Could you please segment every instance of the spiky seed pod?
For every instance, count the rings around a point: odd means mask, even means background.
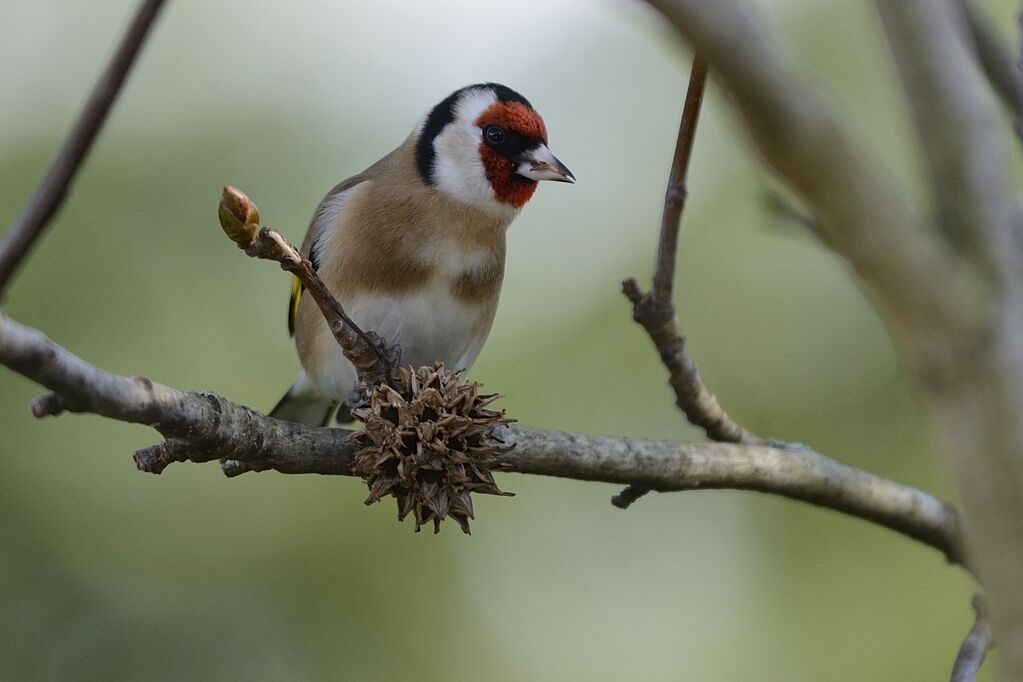
[[[365,504],[373,504],[389,494],[397,499],[399,521],[412,513],[418,533],[422,525],[432,521],[437,533],[444,518],[451,517],[468,534],[473,512],[471,492],[511,496],[497,487],[492,471],[506,467],[499,462],[499,456],[511,449],[493,435],[494,427],[514,421],[487,407],[499,396],[479,394],[480,383],[471,382],[461,383],[461,371],[449,372],[441,362],[431,367],[401,367],[394,388],[383,383],[372,388],[367,402],[352,412],[365,426],[353,436],[361,447],[354,459],[353,472],[365,480],[370,492]]]

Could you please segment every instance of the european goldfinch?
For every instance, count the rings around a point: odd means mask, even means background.
[[[461,88],[432,108],[400,146],[364,171],[336,185],[316,208],[302,247],[329,289],[358,325],[402,347],[402,364],[417,367],[441,361],[450,369],[469,369],[479,354],[494,320],[504,271],[506,230],[542,180],[574,182],[574,175],[549,151],[544,121],[525,98],[504,85],[485,83]],[[313,299],[303,296],[297,280],[293,287],[288,319],[303,369],[271,415],[280,419],[326,425],[340,405],[339,421],[346,420],[345,402],[358,383],[355,369],[342,354]]]

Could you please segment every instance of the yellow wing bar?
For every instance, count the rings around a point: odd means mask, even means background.
[[[295,323],[299,304],[303,290],[303,285],[297,277],[294,277],[292,283],[289,308],[288,311],[288,328],[290,337],[295,335]]]

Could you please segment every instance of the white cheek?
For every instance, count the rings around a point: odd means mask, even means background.
[[[438,187],[463,202],[475,205],[486,205],[498,203],[485,171],[479,151],[481,141],[479,129],[472,125],[467,125],[457,121],[448,126],[435,140],[435,156],[433,178]]]
[[[517,214],[517,209],[507,204],[499,202],[487,177],[479,149],[482,142],[482,133],[475,122],[486,109],[496,102],[496,95],[489,89],[469,90],[459,102],[454,113],[454,120],[434,139],[434,152],[433,179],[437,187],[458,200],[497,215],[511,219]]]

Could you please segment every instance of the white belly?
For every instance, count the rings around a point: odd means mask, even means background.
[[[440,361],[449,369],[469,369],[478,355],[488,334],[492,322],[493,306],[466,305],[452,296],[446,283],[442,280],[414,294],[397,295],[364,294],[342,302],[348,314],[362,329],[375,331],[390,342],[402,346],[402,365],[417,367]],[[315,371],[307,373],[322,394],[341,400],[346,399],[356,385],[357,377],[354,368],[344,356],[329,330],[323,325],[319,342],[325,344],[327,361]]]

